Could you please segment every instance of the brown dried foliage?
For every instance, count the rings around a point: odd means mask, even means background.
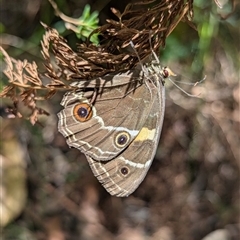
[[[54,29],[43,24],[46,30],[42,42],[42,54],[46,71],[41,74],[38,70],[36,63],[30,63],[26,60],[22,61],[13,59],[1,48],[7,66],[4,73],[9,79],[9,85],[4,88],[0,95],[0,97],[7,97],[12,100],[14,106],[11,111],[16,117],[22,116],[17,107],[19,102],[23,102],[31,111],[30,119],[33,125],[36,122],[39,114],[47,114],[44,110],[36,107],[36,100],[46,100],[53,96],[56,91],[72,88],[68,81],[85,81],[93,78],[100,77],[108,73],[126,70],[128,70],[138,63],[138,58],[130,45],[131,40],[141,60],[151,55],[151,51],[157,51],[165,45],[165,40],[181,20],[190,21],[193,15],[192,8],[192,0],[175,0],[167,1],[150,0],[143,2],[139,2],[127,5],[123,13],[115,9],[111,10],[117,17],[119,21],[107,20],[106,24],[92,32],[92,34],[97,33],[101,36],[102,40],[98,47],[88,42],[78,45],[78,51],[74,52],[63,37]],[[52,54],[54,60],[50,59],[50,53]],[[45,90],[41,97],[41,90]]]

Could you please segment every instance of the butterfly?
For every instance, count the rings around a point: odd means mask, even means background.
[[[78,149],[85,154],[88,162],[95,176],[107,191],[112,195],[122,197],[128,196],[135,191],[146,175],[152,162],[156,152],[161,132],[164,117],[165,103],[165,92],[164,81],[169,75],[168,68],[162,68],[157,61],[152,61],[147,64],[141,63],[131,70],[114,74],[110,74],[87,81],[82,81],[71,83],[78,90],[67,92],[60,103],[64,108],[58,114],[58,130],[66,139],[68,145]]]

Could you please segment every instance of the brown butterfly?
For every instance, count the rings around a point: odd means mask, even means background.
[[[107,191],[112,195],[119,196],[127,196],[133,192],[143,180],[152,162],[155,155],[162,127],[164,117],[165,101],[165,96],[164,79],[169,76],[168,68],[161,68],[157,62],[153,61],[149,64],[139,64],[132,70],[116,74],[111,74],[88,81],[83,81],[75,82],[71,85],[79,89],[75,91],[67,92],[63,98],[61,104],[65,108],[58,115],[59,119],[58,128],[66,139],[69,146],[77,148],[85,154],[92,170],[94,174]]]

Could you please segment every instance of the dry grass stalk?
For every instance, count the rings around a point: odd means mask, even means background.
[[[45,111],[37,107],[36,100],[46,100],[52,97],[56,91],[60,90],[71,89],[69,81],[86,81],[93,78],[100,77],[108,73],[128,70],[134,67],[139,61],[135,53],[130,45],[130,41],[132,41],[140,58],[143,59],[151,55],[151,50],[158,51],[160,47],[164,47],[166,38],[173,30],[181,20],[190,21],[193,15],[192,4],[192,0],[178,0],[164,1],[150,0],[143,2],[138,2],[127,5],[123,13],[121,13],[117,10],[112,8],[112,12],[117,16],[118,21],[112,20],[108,20],[106,24],[93,31],[92,34],[97,33],[101,36],[101,42],[98,47],[86,41],[85,43],[78,45],[78,51],[74,52],[63,37],[54,29],[42,24],[46,30],[41,43],[42,47],[41,53],[44,59],[45,72],[41,74],[35,62],[30,63],[26,60],[22,61],[13,59],[1,48],[0,50],[4,55],[6,66],[4,73],[9,80],[9,85],[4,88],[0,95],[1,98],[6,97],[11,99],[14,106],[11,112],[17,117],[22,115],[18,110],[19,102],[22,102],[31,110],[30,119],[33,124],[37,121],[39,114],[46,114]]]

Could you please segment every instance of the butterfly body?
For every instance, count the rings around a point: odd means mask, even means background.
[[[111,195],[122,196],[128,196],[137,188],[144,178],[150,166],[155,155],[162,126],[164,114],[165,100],[164,78],[160,68],[146,68],[138,67],[130,71],[115,75],[106,75],[105,77],[88,81],[88,85],[83,87],[83,83],[79,82],[72,84],[80,89],[66,93],[61,103],[65,108],[58,114],[59,122],[58,126],[59,130],[67,140],[69,146],[77,148],[85,154],[92,170],[94,174],[97,178]],[[96,97],[92,100],[89,96],[93,95],[93,91],[97,91]]]

